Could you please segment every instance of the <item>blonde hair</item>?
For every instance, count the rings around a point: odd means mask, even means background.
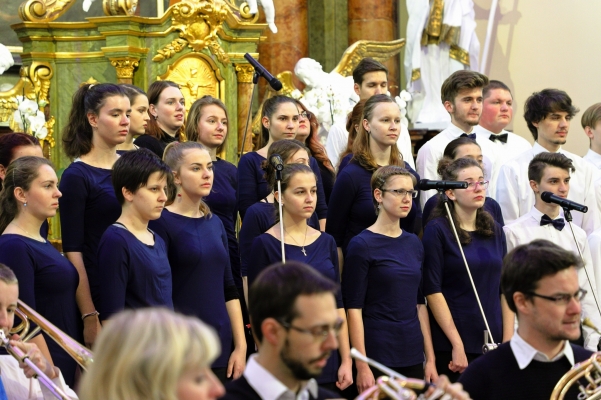
[[[183,374],[192,369],[208,367],[220,352],[220,344],[214,330],[198,319],[182,315],[166,309],[156,308],[129,310],[121,312],[111,319],[100,333],[94,346],[95,360],[83,377],[78,397],[83,400],[177,400],[176,393],[178,381]]]
[[[166,146],[163,156],[163,160],[171,169],[174,173],[179,171],[184,159],[186,150],[190,150],[197,149],[206,151],[208,154],[208,149],[200,143],[193,141],[189,141],[187,142],[173,142]],[[205,217],[210,218],[212,215],[209,206],[202,200],[199,208]],[[171,188],[167,204],[172,204],[175,199],[177,192],[175,188]]]

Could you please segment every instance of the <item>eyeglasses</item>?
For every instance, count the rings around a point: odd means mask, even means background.
[[[467,190],[476,190],[477,188],[477,186],[479,186],[483,189],[487,189],[489,184],[489,181],[481,181],[477,182],[470,182],[469,181]]]
[[[560,294],[553,296],[547,296],[538,294],[534,292],[528,292],[527,294],[532,296],[537,297],[551,301],[552,301],[559,305],[567,305],[573,297],[578,303],[582,300],[587,293],[586,290],[580,288],[576,293],[572,294]]]
[[[310,112],[304,111],[299,114],[303,119],[309,119],[313,116],[312,115]]]
[[[282,321],[277,321],[287,330],[291,329],[301,333],[308,334],[312,335],[315,340],[324,341],[326,340],[330,332],[333,332],[334,336],[338,337],[341,330],[344,322],[342,319],[338,319],[333,326],[327,325],[318,326],[310,328],[300,328],[293,325],[289,323]]]
[[[407,196],[408,195],[410,195],[410,197],[415,198],[418,196],[418,191],[414,190],[396,189],[379,189],[383,192],[389,192],[393,194],[394,196],[398,196],[403,198]]]

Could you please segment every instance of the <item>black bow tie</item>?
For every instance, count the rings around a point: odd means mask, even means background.
[[[508,134],[506,133],[502,134],[491,134],[489,138],[492,142],[499,141],[503,143],[507,143],[508,138]]]
[[[563,218],[554,219],[554,220],[549,217],[548,215],[544,214],[541,219],[540,224],[540,226],[544,226],[550,224],[552,224],[556,229],[560,231],[564,228],[565,224],[565,222]]]
[[[469,134],[465,133],[464,133],[463,134],[459,136],[462,137],[467,137],[473,140],[476,140],[476,134],[474,133]]]

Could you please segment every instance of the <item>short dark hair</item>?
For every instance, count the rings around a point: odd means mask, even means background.
[[[307,264],[295,261],[289,261],[285,263],[276,263],[263,270],[252,284],[249,291],[249,312],[252,329],[257,341],[262,343],[263,335],[260,328],[266,318],[273,318],[279,321],[288,323],[298,316],[298,312],[295,308],[296,299],[302,295],[313,295],[325,293],[331,293],[335,295],[339,289],[339,285],[326,277]]]
[[[528,179],[540,183],[546,167],[550,166],[560,168],[568,172],[572,173],[576,170],[573,165],[572,160],[563,154],[559,153],[542,152],[536,155],[529,164],[528,171]]]
[[[120,204],[123,205],[125,201],[122,191],[122,187],[134,193],[140,188],[146,186],[150,175],[156,172],[160,172],[162,177],[167,177],[168,187],[172,188],[173,175],[169,166],[162,161],[158,156],[148,149],[141,148],[135,151],[130,151],[123,154],[114,164],[112,174],[112,182],[116,197]]]
[[[376,72],[380,71],[385,72],[388,76],[388,69],[381,63],[372,58],[367,57],[362,59],[357,65],[353,71],[352,75],[354,83],[361,85],[363,81],[364,75],[371,72]]]
[[[489,85],[484,86],[483,91],[483,98],[487,98],[491,90],[502,89],[512,94],[511,91],[507,85],[500,81],[496,80],[490,80],[488,84]]]
[[[549,113],[556,112],[566,112],[571,119],[574,115],[580,110],[572,104],[572,100],[566,92],[558,89],[545,89],[539,92],[534,92],[526,101],[524,105],[524,117],[531,132],[536,141],[538,138],[538,130],[533,124],[541,121],[546,118]]]
[[[518,313],[513,298],[514,292],[522,292],[527,298],[531,298],[530,294],[536,290],[541,279],[571,267],[577,268],[581,266],[580,260],[574,252],[566,250],[548,240],[539,239],[526,244],[518,246],[504,257],[501,278],[501,289],[511,310],[515,313]]]
[[[443,104],[447,101],[454,103],[455,98],[461,90],[467,89],[482,88],[486,86],[489,82],[488,78],[484,75],[475,71],[465,70],[459,70],[450,75],[443,83],[441,89],[441,99]]]
[[[479,147],[481,146],[475,140],[465,136],[459,137],[449,142],[445,148],[443,153],[443,157],[446,157],[453,161],[456,157],[458,148],[464,145],[475,145]]]

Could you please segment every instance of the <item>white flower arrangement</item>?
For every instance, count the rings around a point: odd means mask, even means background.
[[[14,123],[18,129],[31,134],[41,140],[44,140],[48,134],[48,130],[46,124],[46,119],[44,113],[39,109],[47,104],[44,100],[38,102],[29,99],[23,96],[16,96],[18,107],[16,111],[13,114],[12,118]]]
[[[399,107],[399,108],[401,112],[401,124],[406,125],[404,126],[408,127],[409,122],[407,118],[407,107],[408,103],[412,100],[412,97],[410,93],[405,90],[401,90],[401,94],[395,97],[395,101]]]

